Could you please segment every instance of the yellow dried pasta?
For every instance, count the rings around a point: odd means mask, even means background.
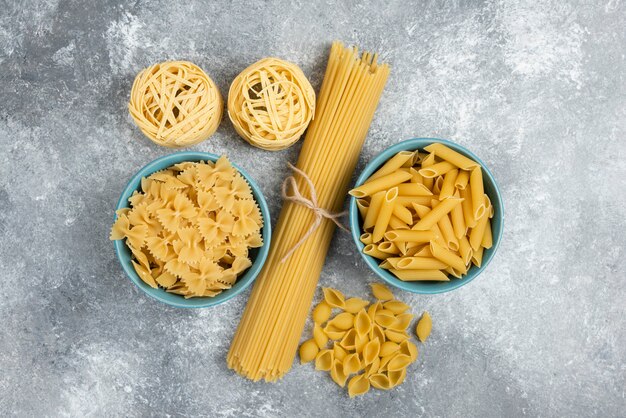
[[[132,254],[132,263],[139,278],[153,288],[162,287],[168,292],[190,297],[212,297],[231,287],[236,281],[252,264],[248,253],[250,248],[260,247],[263,243],[261,232],[263,220],[259,207],[246,180],[230,163],[224,155],[215,162],[188,162],[176,164],[142,179],[140,189],[129,198],[130,208],[116,213],[117,217],[111,229],[110,240],[124,239]]]

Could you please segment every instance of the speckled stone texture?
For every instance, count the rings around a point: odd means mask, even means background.
[[[139,1],[122,4],[110,1],[8,1],[0,5],[0,318],[0,414],[28,416],[408,416],[624,416],[626,409],[626,259],[626,5],[622,0],[566,1],[561,0],[384,2],[354,1],[209,2]],[[108,238],[115,202],[129,178],[148,161],[171,152],[146,140],[128,116],[127,102],[132,80],[139,70],[160,60],[189,59],[204,68],[226,95],[231,80],[247,65],[265,56],[277,56],[298,63],[318,90],[330,44],[335,38],[379,52],[393,68],[354,177],[375,154],[401,140],[416,136],[446,137],[471,149],[490,166],[504,194],[506,218],[503,245],[485,274],[467,286],[449,294],[426,296],[395,292],[417,312],[427,309],[433,315],[434,331],[402,386],[390,392],[376,391],[353,401],[324,374],[299,364],[278,384],[251,383],[226,368],[225,357],[249,292],[217,308],[198,310],[174,309],[146,297],[125,278]],[[287,173],[285,162],[297,160],[300,144],[277,154],[254,149],[239,138],[226,117],[214,137],[191,149],[227,154],[260,183],[276,220],[280,206],[280,183]],[[349,235],[337,232],[320,283],[364,297],[375,278],[360,259]]]

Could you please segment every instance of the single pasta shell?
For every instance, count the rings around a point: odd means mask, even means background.
[[[354,315],[348,312],[344,312],[339,314],[329,321],[329,326],[331,325],[341,330],[348,330],[353,328],[355,322],[354,319],[355,319]]]
[[[348,391],[350,398],[357,396],[362,395],[368,392],[370,388],[370,381],[362,374],[355,376],[349,381],[348,386]]]
[[[333,368],[334,360],[335,362],[333,350],[327,349],[324,350],[320,350],[315,359],[315,369],[323,371],[329,371]]]
[[[368,315],[373,323],[375,319],[376,312],[383,308],[381,302],[377,301],[377,302],[369,306],[367,311]]]
[[[369,301],[359,298],[354,297],[356,298],[351,298],[345,301],[344,311],[354,314],[358,313],[361,309],[363,309],[369,305]]]
[[[380,348],[379,355],[382,357],[386,357],[391,355],[395,353],[400,349],[399,344],[391,341],[387,341],[382,344]]]
[[[376,313],[375,320],[376,323],[385,328],[389,327],[394,324],[395,320],[396,320],[395,316],[391,311],[381,310]]]
[[[384,335],[385,335],[387,340],[392,341],[399,344],[408,339],[409,339],[409,335],[404,331],[397,331],[392,329],[388,329],[384,331]]]
[[[343,365],[341,361],[335,359],[332,367],[330,371],[331,379],[341,387],[345,387],[346,382],[348,376],[343,373]]]
[[[324,333],[331,339],[335,340],[339,340],[343,338],[346,333],[346,331],[338,328],[329,322],[323,329]]]
[[[355,348],[356,331],[353,329],[348,330],[340,342],[340,344],[344,349],[349,350],[354,350]]]
[[[381,344],[385,342],[387,340],[385,330],[377,324],[373,324],[372,328],[370,332],[370,340],[378,339],[380,343]]]
[[[412,361],[409,355],[402,354],[398,354],[389,361],[387,365],[387,370],[390,372],[397,371],[406,368]]]
[[[396,331],[402,331],[406,330],[409,326],[414,316],[409,313],[405,313],[396,316],[394,320],[387,328]]]
[[[377,355],[374,360],[371,364],[367,365],[365,369],[365,374],[368,378],[372,375],[378,373],[378,371],[380,367],[380,359]]]
[[[411,308],[406,304],[400,301],[396,300],[391,300],[389,301],[384,303],[383,305],[384,309],[392,311],[393,313],[397,315],[402,314]]]
[[[313,333],[313,338],[320,349],[324,348],[327,344],[329,339],[319,324],[315,324],[314,326]]]
[[[422,316],[422,317],[418,322],[416,329],[416,334],[418,338],[422,343],[426,341],[430,334],[432,329],[432,320],[428,312],[425,311]]]
[[[301,364],[304,364],[314,360],[319,352],[319,348],[316,343],[314,339],[309,339],[303,343],[300,347],[299,352]]]
[[[370,384],[375,388],[382,390],[386,390],[390,389],[391,385],[389,379],[389,378],[386,374],[382,373],[378,373],[370,376],[369,377]]]
[[[406,369],[407,368],[395,371],[389,371],[388,374],[390,384],[390,388],[395,387],[403,383],[406,377]]]
[[[362,353],[363,350],[365,346],[369,341],[368,334],[360,335],[356,332],[355,339],[355,345],[354,350],[358,353]]]
[[[324,301],[322,301],[315,307],[312,313],[312,318],[315,323],[322,324],[327,321],[330,317],[332,312],[332,308],[329,304]]]
[[[375,359],[379,357],[380,348],[381,344],[378,339],[373,339],[366,344],[363,350],[363,359],[366,365],[373,363]]]
[[[334,358],[339,359],[337,360],[343,361],[348,354],[348,352],[344,349],[337,343],[335,342],[333,346],[334,356]]]
[[[339,291],[335,289],[331,288],[323,288],[324,297],[327,304],[333,307],[343,309],[345,305],[345,298],[343,294]]]
[[[354,319],[354,327],[358,335],[362,336],[368,334],[371,328],[372,324],[371,319],[365,310],[366,309],[361,309],[357,314]]]
[[[357,353],[352,353],[354,354],[349,354],[344,358],[343,363],[343,373],[347,376],[354,373],[358,372],[361,368],[361,362]]]
[[[375,298],[381,301],[385,301],[394,299],[394,295],[393,294],[389,289],[388,287],[383,284],[377,283],[373,283],[371,284],[372,292]]]
[[[400,344],[400,353],[411,356],[410,357],[412,362],[416,362],[418,355],[418,350],[416,345],[410,341],[406,340],[401,343]]]

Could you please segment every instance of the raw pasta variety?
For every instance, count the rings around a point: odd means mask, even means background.
[[[170,147],[184,147],[196,144],[209,138],[216,130],[221,120],[223,112],[223,100],[216,85],[203,70],[191,62],[176,61],[156,64],[141,71],[136,77],[131,90],[129,110],[136,124],[147,137],[159,145]]]
[[[399,385],[405,380],[407,367],[417,360],[418,350],[407,331],[414,316],[408,312],[409,306],[395,299],[390,290],[384,284],[372,284],[372,292],[376,300],[374,303],[358,298],[345,299],[342,293],[336,289],[324,288],[324,299],[313,309],[312,318],[314,322],[313,337],[301,344],[299,353],[302,364],[315,360],[315,370],[328,371],[333,381],[343,388],[347,385],[349,396],[353,397],[367,393],[372,387],[382,390],[387,390]],[[419,331],[426,317],[430,322],[430,317],[426,311],[417,325],[420,341],[424,342],[426,337]],[[331,318],[333,308],[342,311]],[[428,334],[433,323],[429,322]],[[348,305],[353,309],[349,310]]]
[[[230,87],[228,98],[228,114],[238,134],[252,145],[267,150],[281,150],[294,144],[302,135],[314,116],[315,104],[315,92],[302,71],[295,64],[276,58],[265,58],[253,64],[241,72],[233,81]]]
[[[382,261],[380,267],[386,269],[403,281],[450,281],[449,277],[462,278],[472,265],[481,266],[483,250],[492,246],[491,219],[493,215],[493,207],[483,188],[482,169],[476,162],[440,143],[434,143],[424,148],[425,153],[419,152],[401,151],[385,163],[363,184],[348,192],[359,200],[358,207],[362,219],[363,233],[360,238],[365,245],[363,252]]]
[[[252,263],[248,256],[249,249],[262,246],[261,229],[263,225],[263,218],[247,181],[230,163],[223,155],[215,162],[184,162],[155,173],[141,180],[141,191],[136,191],[129,199],[131,208],[120,209],[110,235],[111,240],[125,239],[132,254],[132,263],[139,277],[152,288],[162,287],[168,292],[182,295],[186,297],[214,296],[231,287],[241,273],[250,267]]]
[[[319,226],[289,258],[281,262],[286,253],[305,235],[317,214],[309,208],[288,200],[283,206],[274,234],[273,244],[263,269],[257,279],[228,354],[228,366],[242,375],[254,380],[274,381],[280,378],[291,368],[335,226],[331,220],[324,218]],[[355,48],[346,48],[338,41],[332,46],[326,72],[316,106],[316,115],[307,132],[296,167],[308,175],[316,189],[318,206],[331,213],[338,213],[342,208],[350,179],[357,163],[359,154],[389,73],[388,65],[379,65],[375,55],[367,53],[360,55]],[[305,181],[300,175],[297,181],[299,190],[307,190]],[[345,300],[338,298],[331,301],[337,305],[346,304]]]

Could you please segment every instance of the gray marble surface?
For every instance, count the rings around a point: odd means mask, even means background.
[[[626,220],[626,4],[620,0],[423,1],[253,2],[162,1],[118,3],[111,1],[10,1],[0,4],[0,348],[0,410],[3,415],[32,416],[489,416],[624,416],[626,377]],[[270,54],[298,63],[318,89],[331,42],[334,38],[377,51],[394,67],[360,160],[358,171],[377,153],[400,140],[416,136],[446,137],[469,147],[488,164],[502,187],[506,209],[504,240],[495,260],[478,280],[452,293],[430,297],[397,292],[417,313],[427,308],[434,318],[434,332],[402,387],[352,400],[323,373],[315,372],[311,365],[297,366],[278,384],[251,383],[226,369],[225,356],[249,292],[216,309],[178,310],[147,298],[124,277],[108,238],[115,202],[129,178],[144,164],[171,151],[151,144],[132,123],[126,107],[133,76],[143,67],[165,59],[188,59],[204,67],[225,95],[231,80],[248,64]],[[275,218],[280,208],[279,185],[286,173],[285,161],[295,161],[300,145],[276,154],[257,150],[242,142],[226,118],[215,136],[192,149],[227,154],[259,180]],[[336,234],[320,283],[363,297],[374,280],[347,234]]]

